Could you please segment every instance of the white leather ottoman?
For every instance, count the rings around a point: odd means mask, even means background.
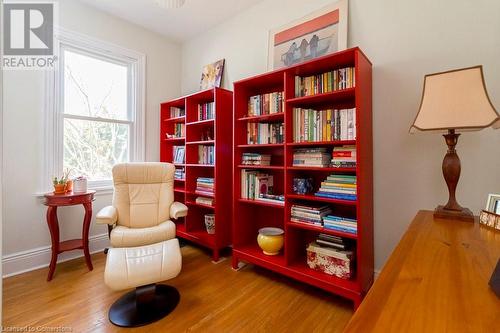
[[[182,261],[178,240],[176,238],[150,245],[130,248],[110,248],[108,252],[105,270],[105,284],[114,290],[120,290],[132,288],[136,289],[124,295],[113,304],[109,311],[109,319],[114,325],[125,327],[135,327],[145,325],[161,319],[174,310],[180,299],[178,291],[173,287],[155,283],[174,278],[180,273]]]

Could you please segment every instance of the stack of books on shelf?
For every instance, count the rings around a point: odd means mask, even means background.
[[[317,94],[326,93],[349,88],[353,88],[355,85],[355,74],[354,67],[348,67],[319,74],[305,77],[295,76],[295,96],[297,97],[308,96]]]
[[[247,123],[247,144],[270,144],[283,143],[284,132],[283,129],[283,123]]]
[[[291,208],[291,221],[294,222],[310,224],[318,226],[323,226],[323,217],[331,213],[332,211],[328,205],[308,204],[294,204]]]
[[[333,174],[328,176],[326,180],[322,182],[318,192],[315,193],[316,196],[334,199],[343,200],[349,200],[354,201],[357,199],[356,176],[354,175],[343,175]]]
[[[210,165],[214,165],[215,161],[215,148],[214,146],[200,145],[198,147],[198,163],[201,164]]]
[[[349,146],[346,145],[342,146],[334,147],[332,153],[331,165],[334,167],[351,168],[356,167],[356,146],[353,145]]]
[[[335,110],[333,109],[320,110],[293,108],[293,138],[294,142],[310,142],[321,141],[344,140],[356,140],[356,108]]]
[[[294,150],[293,157],[293,166],[312,167],[328,167],[330,164],[331,157],[329,152],[327,148],[302,148]]]
[[[199,204],[210,206],[214,205],[213,204],[213,198],[201,197],[197,197],[195,200],[196,203]]]
[[[185,147],[183,146],[173,146],[173,163],[176,164],[184,164],[185,156]]]
[[[213,196],[214,194],[214,178],[200,177],[198,177],[196,181],[196,186],[195,193],[202,195]]]
[[[183,168],[176,168],[175,171],[174,175],[174,179],[179,180],[184,180],[185,178],[185,169]]]
[[[198,107],[198,120],[205,120],[214,119],[215,108],[215,104],[214,102],[210,102],[210,103],[199,104]]]
[[[323,246],[333,248],[339,250],[351,250],[354,244],[350,241],[352,240],[347,239],[337,236],[321,233],[317,236],[316,242],[321,246]]]
[[[323,217],[323,224],[324,228],[337,231],[348,233],[355,235],[357,234],[357,220],[355,219],[348,218],[330,215]]]
[[[281,204],[284,204],[284,195],[277,195],[273,194],[273,176],[268,174],[257,171],[249,170],[241,170],[241,198],[248,199],[264,201]]]
[[[185,114],[185,110],[182,108],[175,107],[171,107],[170,110],[170,118],[174,118],[184,116]]]
[[[177,138],[181,138],[185,137],[185,124],[181,123],[175,123],[174,126],[174,137]]]
[[[271,159],[271,155],[267,154],[251,153],[243,153],[242,158],[242,164],[245,165],[269,166],[270,164]]]
[[[283,112],[284,106],[283,92],[275,92],[266,94],[253,96],[249,97],[248,108],[248,116],[256,116],[272,114]]]

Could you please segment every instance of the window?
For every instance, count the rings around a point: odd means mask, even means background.
[[[47,145],[46,178],[62,175],[63,170],[70,170],[73,176],[85,175],[88,179],[90,188],[105,188],[112,185],[111,170],[114,164],[132,161],[142,161],[144,157],[144,135],[143,126],[144,106],[143,102],[144,80],[144,56],[137,53],[82,36],[75,36],[70,33],[61,33],[58,37],[59,65],[58,70],[49,77],[48,103],[46,107],[47,117],[46,131]],[[52,92],[54,99],[49,97]]]

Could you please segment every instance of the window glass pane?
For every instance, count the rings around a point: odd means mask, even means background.
[[[64,119],[64,145],[63,160],[64,168],[72,170],[72,176],[86,175],[91,180],[99,180],[112,179],[111,170],[114,164],[126,162],[129,160],[130,147],[129,146],[130,125],[104,122],[72,119]]]
[[[124,120],[129,120],[127,92],[128,88],[128,67],[70,51],[64,49],[64,113],[69,114],[94,117],[99,117]]]

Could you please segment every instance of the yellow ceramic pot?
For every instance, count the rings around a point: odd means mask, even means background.
[[[281,228],[266,227],[268,228],[263,228],[259,230],[259,234],[257,238],[258,245],[262,249],[264,254],[269,255],[277,255],[283,246],[284,240],[284,232]]]

